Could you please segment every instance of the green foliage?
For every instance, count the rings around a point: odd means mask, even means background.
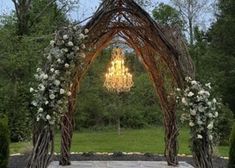
[[[32,1],[32,4],[29,15],[30,23],[34,22],[25,36],[17,36],[17,22],[14,14],[0,18],[0,74],[1,72],[0,81],[0,99],[1,103],[0,108],[0,114],[4,114],[8,116],[9,120],[9,125],[11,140],[15,142],[30,138],[32,119],[33,114],[31,110],[31,95],[29,92],[29,88],[34,85],[34,73],[39,62],[42,62],[43,58],[42,58],[44,50],[48,45],[53,33],[56,29],[59,26],[66,22],[65,14],[57,8],[55,3],[48,7],[46,12],[41,15],[36,21],[32,21],[41,11],[41,9],[49,2],[45,0],[38,1]]]
[[[235,103],[234,105],[235,97],[234,98],[235,90],[235,51],[234,47],[235,41],[235,24],[234,20],[235,16],[235,1],[231,0],[225,1],[219,0],[218,4],[219,12],[217,15],[217,21],[212,25],[211,29],[208,33],[208,38],[210,43],[209,48],[210,52],[215,56],[210,59],[214,62],[210,63],[218,70],[215,73],[219,74],[219,78],[217,78],[217,82],[220,89],[224,102],[228,103],[229,106],[235,115]]]
[[[157,99],[154,92],[152,84],[147,74],[140,63],[132,53],[127,53],[127,63],[131,70],[134,75],[134,86],[130,92],[120,95],[113,93],[108,92],[103,86],[104,80],[104,75],[108,64],[110,60],[110,49],[103,51],[93,64],[87,74],[84,80],[82,81],[80,91],[78,95],[78,103],[76,115],[75,119],[76,123],[76,129],[88,128],[107,127],[113,127],[117,124],[117,119],[120,118],[121,120],[121,127],[128,128],[141,128],[154,125],[155,126],[162,124],[162,114],[159,106],[156,102]]]
[[[235,122],[233,128],[233,129],[231,133],[230,142],[230,146],[229,157],[229,161],[228,168],[234,168],[235,166]]]
[[[216,127],[217,131],[216,131],[219,135],[218,134],[219,138],[219,141],[221,145],[228,145],[229,143],[229,137],[232,129],[233,119],[233,114],[231,110],[230,110],[228,106],[224,105],[222,105],[220,110],[219,111],[218,123],[217,123],[215,127]]]
[[[160,3],[152,12],[154,19],[159,23],[166,26],[176,26],[176,25],[180,27],[181,28],[183,28],[183,21],[180,17],[180,13],[174,8],[169,5],[162,3]]]
[[[0,115],[0,167],[3,168],[7,168],[9,155],[9,147],[10,141],[9,136],[8,121],[7,117],[3,116]]]

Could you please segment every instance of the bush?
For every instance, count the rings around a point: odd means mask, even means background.
[[[8,121],[7,117],[1,117],[0,115],[0,167],[3,168],[7,168],[9,155],[9,142],[10,144],[9,136]]]
[[[233,128],[231,133],[230,144],[229,159],[229,163],[228,168],[235,168],[235,124],[234,122]]]

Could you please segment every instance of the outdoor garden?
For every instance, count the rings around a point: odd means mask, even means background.
[[[235,168],[235,21],[235,1],[231,0],[160,0],[97,0],[93,2],[89,0],[5,0],[0,2],[0,58],[0,168],[52,168],[57,167],[80,168],[93,167],[104,168],[108,167],[123,168],[135,167],[226,168]]]

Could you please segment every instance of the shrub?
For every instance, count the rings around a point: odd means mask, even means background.
[[[6,117],[1,117],[0,115],[0,167],[3,168],[7,168],[9,155],[9,144],[10,142],[9,137],[8,120]]]
[[[235,124],[234,122],[233,128],[231,133],[230,144],[229,159],[229,163],[228,168],[235,168]]]

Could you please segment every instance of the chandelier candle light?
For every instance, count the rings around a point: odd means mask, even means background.
[[[110,67],[109,66],[108,71],[105,75],[105,79],[104,86],[105,87],[110,91],[119,93],[122,92],[129,92],[134,83],[133,82],[132,75],[129,71],[127,67],[125,67],[125,61],[123,52],[121,48],[114,48],[112,52],[112,57]]]

